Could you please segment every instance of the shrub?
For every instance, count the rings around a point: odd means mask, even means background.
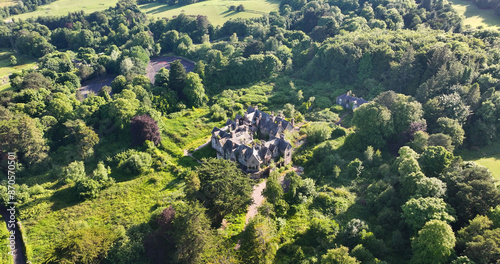
[[[337,127],[333,130],[331,134],[331,138],[334,139],[348,135],[347,134],[346,129],[342,127],[339,126]]]
[[[81,229],[70,233],[67,237],[57,244],[50,257],[50,260],[57,260],[57,263],[100,263],[106,257],[107,253],[112,246],[116,236],[113,232],[104,228],[93,227],[89,228]]]
[[[306,114],[305,116],[308,121],[317,121],[330,122],[334,122],[338,120],[339,118],[338,114],[331,112],[329,108],[327,108],[320,111],[311,112]]]
[[[322,122],[320,123],[311,123],[306,129],[306,133],[308,137],[308,139],[312,142],[319,143],[324,141],[330,138],[332,133],[332,128],[326,123]]]
[[[110,169],[106,168],[102,162],[98,163],[98,164],[91,177],[86,177],[79,180],[76,184],[76,189],[82,199],[96,198],[101,190],[110,186],[114,183],[114,179],[108,176],[109,170]]]
[[[338,114],[342,112],[345,109],[340,105],[335,105],[333,106],[329,109],[333,112]]]
[[[84,178],[76,183],[76,189],[80,197],[80,198],[85,199],[94,198],[98,197],[98,194],[101,188],[101,184],[97,181],[93,179],[89,178]]]
[[[85,170],[85,169],[83,161],[75,161],[71,163],[64,169],[64,178],[66,183],[77,182],[81,180],[86,177]]]
[[[139,174],[144,173],[148,171],[152,164],[152,159],[150,154],[141,152],[137,154],[132,154],[122,166],[126,171],[131,173],[134,174]]]
[[[11,55],[9,59],[11,65],[13,66],[17,65],[17,58],[13,55]]]
[[[211,117],[214,121],[219,121],[227,119],[226,111],[222,107],[217,104],[215,104],[210,107],[210,111]]]
[[[245,7],[241,4],[240,5],[236,7],[236,12],[241,12],[245,11]]]

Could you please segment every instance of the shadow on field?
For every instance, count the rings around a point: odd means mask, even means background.
[[[165,186],[161,191],[169,190],[173,190],[174,188],[178,188],[178,185],[184,181],[184,180],[178,177],[168,182]]]
[[[151,14],[155,14],[160,13],[174,9],[178,8],[178,6],[171,6],[154,3],[148,3],[143,5],[142,5],[139,7],[146,9],[152,8],[144,13]]]
[[[52,211],[56,211],[69,207],[73,206],[81,202],[81,201],[75,187],[70,187],[56,191],[50,198],[50,201],[54,203],[53,204],[51,208]]]

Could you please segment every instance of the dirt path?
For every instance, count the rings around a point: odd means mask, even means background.
[[[202,163],[202,162],[193,156],[192,153],[191,153],[186,149],[183,150],[184,156],[188,156],[194,159],[200,164]],[[211,140],[210,138],[207,142],[201,145],[195,149],[194,149],[193,153],[200,149],[204,147],[211,142]]]
[[[267,180],[264,180],[264,181],[254,186],[252,194],[253,204],[249,206],[247,213],[245,217],[245,225],[248,224],[249,220],[256,215],[257,215],[258,211],[258,207],[263,204],[264,199],[265,199],[261,192],[265,189]]]
[[[339,118],[339,119],[335,124],[340,126],[343,127],[342,122],[343,118],[349,114],[347,113],[342,114]]]

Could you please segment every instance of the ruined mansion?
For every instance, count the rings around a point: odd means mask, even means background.
[[[292,150],[291,144],[285,140],[284,132],[294,130],[294,125],[293,118],[291,122],[286,121],[282,115],[276,116],[261,111],[256,107],[249,107],[244,115],[237,114],[234,121],[229,119],[224,127],[220,128],[215,127],[212,131],[211,143],[217,154],[217,158],[222,158],[238,162],[246,172],[254,172],[259,171],[262,165],[267,165],[273,160],[277,160],[283,156],[283,163],[287,164],[291,162]],[[254,141],[254,135],[258,135],[259,141]]]

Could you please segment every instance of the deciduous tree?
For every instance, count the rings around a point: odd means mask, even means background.
[[[200,107],[204,105],[208,101],[208,97],[206,96],[204,87],[200,78],[197,73],[190,72],[188,73],[185,81],[185,85],[182,92],[187,101],[188,106]]]
[[[412,264],[437,264],[446,263],[453,251],[455,245],[456,239],[452,229],[447,223],[439,220],[431,220],[425,224],[423,228],[418,232],[418,236],[413,240],[411,245],[413,253],[411,261]]]
[[[161,141],[161,134],[158,126],[156,121],[148,115],[139,115],[133,117],[130,122],[130,129],[132,137],[132,145],[139,146],[143,145],[146,140],[152,141],[157,146]]]

